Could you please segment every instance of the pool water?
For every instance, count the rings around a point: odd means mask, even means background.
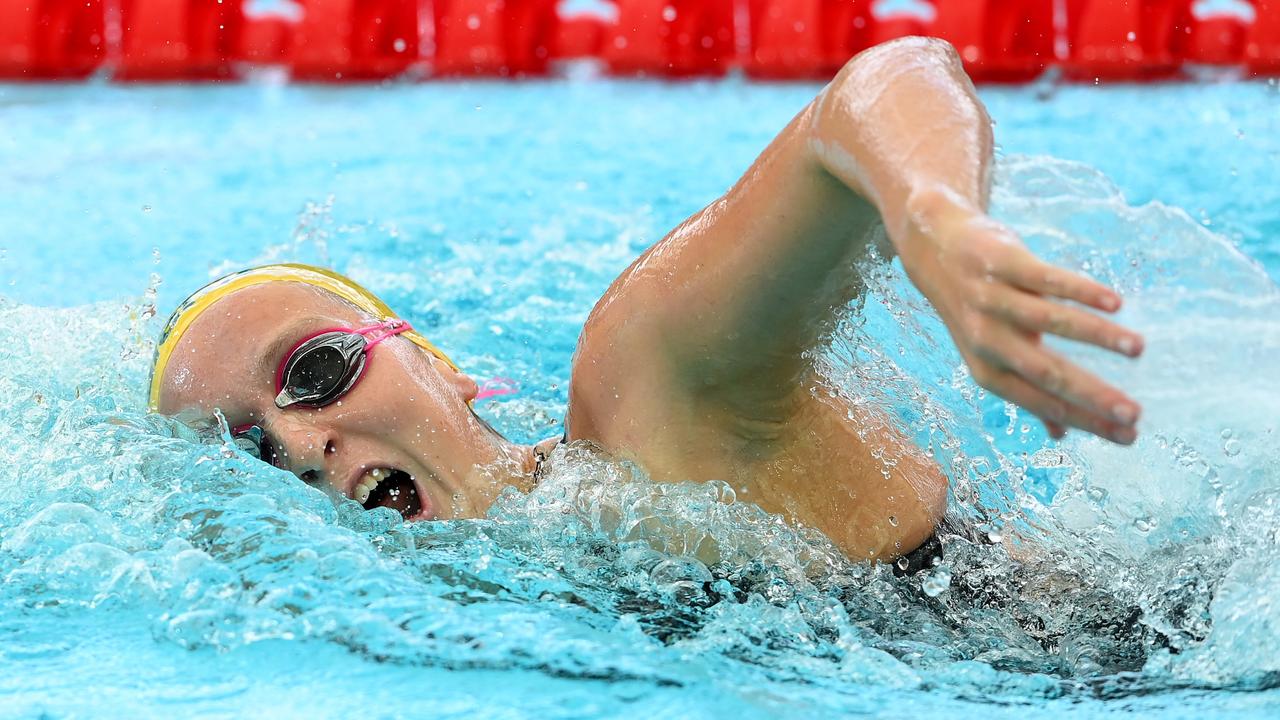
[[[188,292],[228,269],[279,259],[330,264],[377,291],[478,377],[516,377],[522,392],[482,404],[480,412],[513,438],[529,442],[559,432],[573,343],[593,302],[618,272],[667,230],[722,192],[818,87],[727,82],[672,84],[567,80],[528,84],[472,83],[371,87],[0,86],[0,440],[0,668],[0,715],[90,715],[125,707],[138,716],[375,714],[390,717],[899,717],[1235,713],[1264,719],[1280,711],[1280,289],[1279,91],[1274,83],[984,89],[1002,152],[993,209],[1043,255],[1113,283],[1128,297],[1122,320],[1146,332],[1149,351],[1135,364],[1076,348],[1065,349],[1145,402],[1140,444],[1124,450],[1076,435],[1055,445],[1024,415],[977,390],[962,370],[940,324],[893,264],[869,268],[870,287],[817,355],[832,391],[889,409],[952,474],[951,510],[964,534],[946,537],[947,561],[915,579],[846,561],[819,536],[737,502],[724,483],[652,485],[640,471],[574,446],[557,452],[549,478],[529,496],[508,492],[485,520],[402,525],[388,510],[366,513],[236,453],[213,428],[190,429],[143,412],[149,357],[162,318]],[[722,559],[709,566],[697,557],[712,542]]]

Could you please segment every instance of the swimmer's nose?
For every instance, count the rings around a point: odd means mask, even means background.
[[[328,471],[329,460],[335,455],[337,446],[335,436],[329,431],[316,427],[298,423],[281,423],[275,438],[283,446],[286,468],[309,484],[320,486],[331,483],[335,480]]]

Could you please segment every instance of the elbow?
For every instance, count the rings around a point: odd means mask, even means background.
[[[900,74],[918,72],[923,69],[930,68],[956,78],[969,80],[957,51],[949,42],[938,38],[919,36],[908,36],[888,41],[864,50],[849,60],[836,75],[831,85],[865,82],[872,77],[890,77]]]
[[[934,38],[910,36],[886,42],[863,51],[848,61],[808,108],[802,121],[812,146],[822,155],[822,148],[859,133],[858,128],[876,115],[877,108],[895,103],[915,105],[921,92],[934,93],[941,88],[959,88],[977,105],[976,95],[955,50],[948,42]],[[943,95],[954,97],[954,92],[944,90]]]

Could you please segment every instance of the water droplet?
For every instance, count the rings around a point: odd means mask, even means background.
[[[145,213],[150,213],[152,210],[152,206],[148,205],[143,205],[141,210]]]
[[[733,488],[726,483],[720,482],[717,486],[717,501],[723,504],[728,505],[733,504],[736,500],[736,494]]]
[[[891,526],[896,527],[899,525],[899,521],[896,516],[889,516],[888,521]]]
[[[1139,532],[1146,533],[1151,531],[1155,525],[1154,519],[1150,518],[1137,518],[1134,522],[1134,526]]]
[[[1233,457],[1239,454],[1242,449],[1242,445],[1239,440],[1229,439],[1223,444],[1223,451],[1228,457]]]
[[[949,566],[939,565],[931,572],[926,576],[922,582],[922,589],[925,594],[931,597],[937,597],[948,589],[952,578]]]

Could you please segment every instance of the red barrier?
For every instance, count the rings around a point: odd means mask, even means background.
[[[556,0],[435,0],[433,4],[435,35],[435,46],[432,67],[436,75],[524,75],[545,73],[555,43],[558,20],[555,11]]]
[[[387,78],[402,74],[419,61],[419,5],[417,0],[302,0],[304,13],[293,40],[290,56],[292,74],[295,79],[322,81]]]
[[[828,78],[854,54],[876,43],[909,34],[931,34],[952,42],[975,80],[1015,81],[1031,79],[1059,60],[1067,78],[1146,79],[1176,74],[1184,62],[1246,66],[1255,74],[1280,73],[1280,0],[1249,0],[1257,11],[1254,23],[1235,15],[1193,16],[1193,0],[928,0],[937,10],[931,24],[909,14],[878,18],[871,13],[875,0],[608,0],[618,8],[616,23],[586,14],[560,19],[556,0],[293,0],[303,8],[302,17],[244,17],[245,0],[0,0],[0,78],[72,78],[90,75],[108,59],[107,37],[119,17],[120,38],[110,55],[117,59],[117,79],[218,79],[233,75],[233,61],[290,64],[295,78],[327,81],[392,77],[429,62],[436,75],[520,75],[544,73],[554,58],[599,56],[615,74],[642,73],[663,76],[718,75],[739,61],[750,76],[768,78]]]
[[[798,0],[784,4],[770,0],[749,0],[749,54],[745,64],[746,73],[759,78],[783,78],[816,77],[825,70],[825,53],[822,44],[822,0]]]
[[[1186,55],[1194,20],[1191,11],[1192,0],[1130,0],[1121,4],[1109,0],[1068,0],[1068,41],[1071,54],[1064,66],[1066,76],[1077,79],[1116,79],[1125,80],[1148,79],[1172,75],[1178,71],[1181,59]]]
[[[735,52],[733,26],[734,0],[612,0],[618,6],[618,21],[606,34],[601,57],[615,74],[644,73],[671,76],[704,75],[719,75],[724,73],[733,61]]]
[[[106,55],[104,4],[102,0],[28,0],[24,2],[7,2],[0,6],[0,77],[26,79],[81,78],[90,74],[101,65]]]
[[[1280,74],[1280,0],[1253,0],[1256,14],[1255,21],[1250,30],[1245,50],[1245,61],[1249,70],[1255,74]]]
[[[243,23],[237,57],[245,62],[263,65],[276,65],[286,63],[289,59],[298,22],[289,18],[273,15],[264,16],[246,16]]]
[[[668,0],[615,0],[618,10],[618,20],[606,30],[602,58],[614,74],[650,73],[665,74],[668,68],[666,37],[670,32],[669,21],[665,19],[663,10],[668,6]]]
[[[876,19],[872,27],[870,44],[875,45],[895,39],[908,36],[918,36],[929,35],[927,22],[918,16],[909,14],[895,14]]]
[[[750,0],[748,7],[749,54],[745,64],[746,71],[754,77],[781,78],[830,77],[852,56],[873,44],[872,35],[875,21],[871,13],[872,0],[793,0],[783,3],[776,0]]]
[[[117,79],[136,80],[220,79],[232,76],[232,61],[240,45],[239,36],[243,20],[242,2],[235,0],[123,0],[121,6],[122,47],[119,63],[115,73]]]
[[[1041,74],[1055,60],[1054,0],[931,0],[938,12],[929,33],[951,42],[959,53],[969,74],[976,80],[1005,82],[1030,80]]]
[[[593,15],[575,15],[560,18],[556,26],[555,41],[552,48],[552,57],[559,59],[570,59],[599,57],[602,53],[608,29],[605,20]]]
[[[1245,21],[1237,15],[1213,15],[1200,18],[1196,18],[1186,45],[1183,60],[1196,63],[1223,65],[1234,65],[1240,63],[1243,58],[1246,35],[1248,29]]]

